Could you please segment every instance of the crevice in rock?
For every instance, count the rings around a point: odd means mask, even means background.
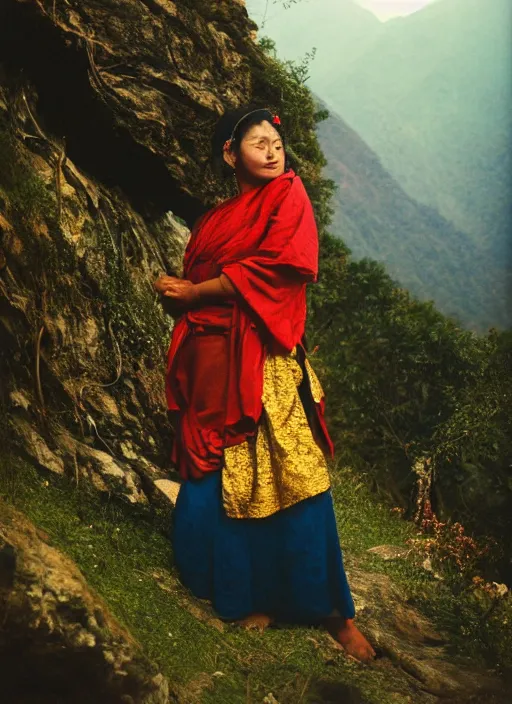
[[[27,632],[22,634],[18,631],[4,636],[0,644],[2,683],[2,701],[8,704],[19,702],[26,704],[65,704],[71,702],[75,704],[117,704],[123,695],[128,695],[133,692],[127,692],[121,677],[109,682],[110,669],[98,648],[84,648],[75,650],[65,647],[59,638],[36,632]]]
[[[28,79],[38,93],[38,113],[47,130],[60,139],[64,138],[68,157],[85,171],[108,187],[121,189],[135,209],[148,219],[155,219],[170,210],[186,221],[189,227],[204,210],[203,204],[181,188],[179,182],[172,176],[161,158],[133,139],[128,130],[116,124],[112,111],[95,93],[88,79],[89,62],[83,40],[70,34],[65,38],[49,20],[38,13],[33,5],[21,3],[16,0],[3,0],[0,6],[0,62],[6,69],[7,75]]]

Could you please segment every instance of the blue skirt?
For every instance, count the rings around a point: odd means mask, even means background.
[[[198,480],[187,480],[181,487],[173,516],[173,543],[175,562],[183,583],[196,597],[210,600],[219,617],[229,620],[241,619],[252,613],[265,613],[282,622],[314,624],[337,610],[342,617],[354,618],[355,610],[344,568],[330,491],[302,501],[269,517],[260,519],[238,519],[227,517],[222,504],[221,472],[213,472]]]

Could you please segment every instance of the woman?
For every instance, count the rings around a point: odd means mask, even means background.
[[[185,255],[184,278],[160,276],[154,288],[179,311],[169,350],[166,387],[168,407],[174,417],[176,437],[173,458],[184,481],[175,506],[173,539],[175,560],[183,582],[198,597],[211,600],[220,617],[261,629],[275,620],[300,623],[323,623],[349,654],[366,661],[376,654],[353,622],[355,611],[344,570],[334,515],[324,452],[333,452],[323,417],[323,391],[307,360],[303,345],[306,311],[305,285],[317,277],[318,239],[312,208],[301,180],[288,165],[279,118],[263,109],[228,112],[218,123],[213,142],[215,153],[235,175],[240,193],[207,212],[194,227]]]

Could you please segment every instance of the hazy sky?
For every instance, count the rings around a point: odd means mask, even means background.
[[[418,10],[431,2],[431,0],[355,0],[362,6],[370,10],[382,20],[388,19],[395,16],[402,15],[406,15]]]
[[[435,0],[351,0],[370,10],[383,21],[397,16],[410,14],[422,8]],[[284,0],[246,0],[246,4],[251,15],[256,21],[260,21],[264,16],[270,18],[274,17],[278,11],[283,9]],[[306,0],[313,3],[316,0]],[[333,3],[337,0],[329,0]]]

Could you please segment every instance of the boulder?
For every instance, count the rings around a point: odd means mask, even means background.
[[[107,704],[122,702],[126,704],[166,704],[171,701],[168,682],[142,653],[136,641],[114,618],[103,601],[89,586],[73,561],[46,542],[46,536],[21,514],[0,501],[0,612],[2,616],[2,628],[0,632],[0,658],[2,674],[2,703],[53,704],[60,702]]]

